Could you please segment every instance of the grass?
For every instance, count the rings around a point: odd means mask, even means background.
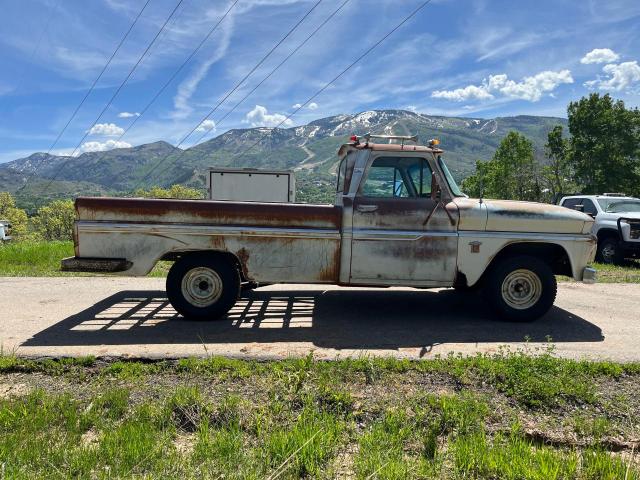
[[[630,260],[624,263],[626,264],[620,266],[597,263],[593,265],[598,272],[598,282],[605,283],[640,283],[640,261],[634,260]]]
[[[71,272],[61,272],[60,263],[63,258],[74,256],[73,242],[69,241],[17,241],[15,242],[0,243],[0,276],[19,277],[29,276],[38,277],[71,276],[91,276],[94,274],[87,274]],[[169,272],[170,262],[159,262],[148,276],[155,277],[164,277]]]
[[[332,362],[315,361],[312,357],[271,362],[244,361],[212,358],[144,363],[135,361],[106,362],[89,358],[37,361],[4,355],[0,359],[0,478],[217,478],[250,479],[338,478],[379,479],[435,478],[452,479],[640,479],[640,462],[636,454],[640,420],[640,365],[605,362],[580,362],[556,358],[550,350],[534,352],[504,350],[494,355],[443,358],[418,362],[363,357]],[[13,394],[5,393],[7,385],[16,387]]]

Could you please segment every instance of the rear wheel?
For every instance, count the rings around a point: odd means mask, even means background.
[[[544,262],[534,257],[528,256],[515,256],[502,259],[492,266],[485,281],[484,292],[487,299],[501,317],[506,320],[521,322],[533,321],[545,314],[554,303],[557,291],[557,285],[555,277],[550,267]]]
[[[597,251],[597,258],[601,263],[610,264],[620,264],[623,262],[623,258],[618,238],[613,237],[606,237],[598,242]]]
[[[167,276],[166,287],[168,298],[175,310],[187,319],[204,320],[216,320],[222,318],[236,302],[240,289],[240,277],[237,267],[225,258],[220,256],[203,254],[194,254],[186,256],[174,263]]]

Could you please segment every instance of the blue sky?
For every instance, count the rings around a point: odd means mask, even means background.
[[[640,4],[637,0],[603,1],[575,0],[533,1],[435,0],[372,54],[291,119],[292,126],[330,115],[380,108],[405,108],[428,114],[485,117],[525,114],[565,116],[567,103],[593,91],[608,92],[632,106],[640,106]],[[158,100],[121,139],[123,131],[231,5],[230,0],[184,0],[175,16],[119,95],[82,144],[80,152],[165,140],[175,144],[243,77],[318,0],[240,0],[214,34]],[[46,152],[144,4],[144,0],[4,0],[0,43],[0,163],[40,151]],[[291,59],[221,124],[219,119],[344,1],[323,0],[304,22],[184,146],[189,146],[205,132],[208,139],[231,128],[274,125],[355,59],[420,4],[423,0],[352,0]],[[52,153],[70,154],[177,3],[177,0],[152,0],[122,48]]]

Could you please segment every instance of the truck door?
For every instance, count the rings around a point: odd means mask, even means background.
[[[426,157],[380,155],[373,160],[360,183],[359,190],[354,199],[350,282],[354,284],[370,284],[432,286],[452,284],[455,276],[457,252],[457,236],[456,229],[443,207],[431,198],[432,178],[432,166]]]

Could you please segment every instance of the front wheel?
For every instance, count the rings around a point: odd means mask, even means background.
[[[555,300],[557,291],[557,284],[556,279],[550,267],[544,262],[534,257],[528,256],[505,257],[492,266],[485,281],[484,292],[488,301],[502,318],[510,321],[525,322],[536,320],[547,312],[552,306]]]
[[[618,239],[613,237],[607,237],[598,242],[596,259],[605,264],[613,264],[617,265],[621,264],[623,260],[621,250]]]
[[[188,319],[199,320],[216,320],[222,318],[233,306],[238,298],[240,287],[240,276],[237,267],[223,257],[203,254],[194,254],[181,258],[171,268],[166,279],[166,288],[168,299],[176,311]]]

